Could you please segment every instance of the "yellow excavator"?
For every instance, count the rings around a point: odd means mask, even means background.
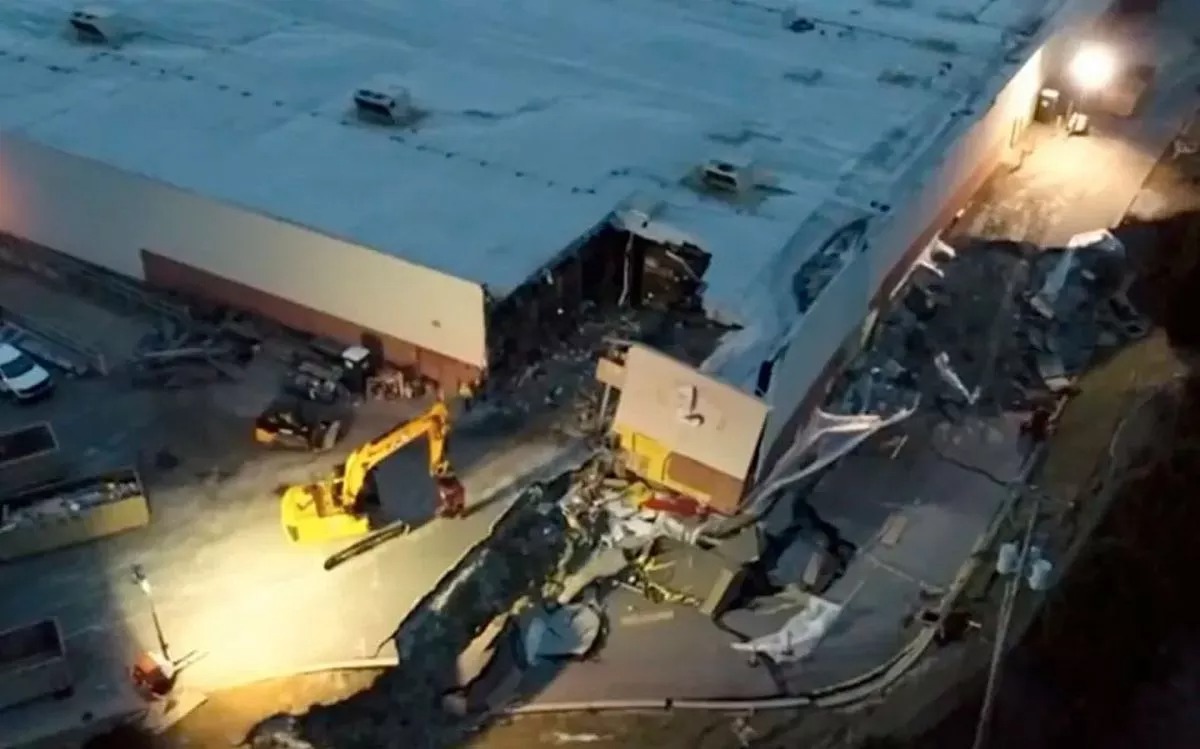
[[[450,414],[446,403],[440,397],[423,413],[354,450],[331,478],[313,484],[289,486],[281,496],[282,523],[289,538],[296,543],[319,542],[362,535],[372,530],[368,507],[375,499],[369,486],[371,471],[385,459],[421,436],[427,437],[429,454],[429,473],[434,481],[437,493],[436,516],[457,517],[462,515],[465,503],[465,490],[453,471],[447,453],[447,437],[450,427]]]

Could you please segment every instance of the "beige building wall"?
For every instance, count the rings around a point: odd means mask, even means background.
[[[227,205],[89,160],[3,133],[0,137],[0,231],[144,281],[143,251],[302,306],[476,368],[486,367],[484,295],[479,285],[286,222]]]
[[[886,224],[877,224],[870,238],[871,250],[845,268],[790,334],[786,353],[776,365],[767,399],[771,406],[764,433],[758,469],[760,474],[781,454],[822,397],[829,380],[853,353],[867,316],[903,278],[916,256],[981,186],[1005,157],[1014,155],[1017,137],[1031,121],[1038,93],[1052,70],[1060,66],[1082,33],[1112,5],[1112,0],[1066,0],[1053,18],[1042,26],[1056,31],[1015,70],[993,98],[978,101],[974,121],[951,141],[953,145],[943,152],[933,153],[910,168],[910,178],[902,180],[909,198],[895,201]]]
[[[762,455],[766,463],[780,454],[810,411],[836,365],[845,359],[845,348],[853,345],[869,312],[900,279],[914,258],[1017,144],[1016,139],[1030,122],[1044,74],[1041,52],[1035,52],[994,99],[980,103],[988,108],[943,153],[935,153],[913,167],[911,177],[901,181],[920,188],[906,192],[912,196],[893,205],[886,223],[877,222],[869,240],[872,248],[843,269],[791,333],[788,349],[775,368],[767,401],[773,406],[764,431]]]

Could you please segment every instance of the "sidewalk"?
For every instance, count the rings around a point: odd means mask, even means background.
[[[979,203],[970,209],[955,230],[978,238],[1026,241],[1045,246],[1063,246],[1075,234],[1115,226],[1122,220],[1158,161],[1195,113],[1198,103],[1194,86],[1200,83],[1200,61],[1185,60],[1186,69],[1162,71],[1161,77],[1169,80],[1171,85],[1151,90],[1139,116],[1127,120],[1103,116],[1095,117],[1091,135],[1068,137],[1046,125],[1034,125],[1029,136],[1035,147],[1015,172],[998,174],[984,190]]]

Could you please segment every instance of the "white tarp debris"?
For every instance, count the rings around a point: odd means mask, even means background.
[[[980,394],[978,386],[974,391],[968,389],[950,363],[950,358],[948,352],[942,351],[935,356],[934,363],[941,379],[946,384],[963,398],[968,405],[974,405]]]
[[[551,610],[541,609],[531,614],[522,624],[522,643],[527,664],[532,665],[541,659],[584,655],[593,647],[602,630],[602,616],[595,606],[587,604],[570,604]]]
[[[842,606],[811,595],[801,611],[787,621],[781,629],[774,633],[745,642],[730,644],[733,649],[766,657],[777,663],[798,661],[809,655],[828,631],[842,610]]]
[[[756,516],[765,511],[771,499],[783,489],[821,470],[850,452],[876,432],[903,421],[915,412],[917,403],[886,418],[877,414],[833,414],[817,409],[793,444],[762,483],[747,497],[746,506],[748,512]]]

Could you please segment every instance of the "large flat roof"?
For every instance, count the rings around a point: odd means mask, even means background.
[[[713,253],[707,301],[736,318],[757,284],[775,275],[780,257],[805,218],[832,202],[862,206],[885,190],[939,136],[957,102],[978,93],[1001,62],[1012,33],[1046,11],[1044,0],[845,0],[799,4],[777,0],[581,0],[563,5],[485,0],[389,3],[372,0],[108,0],[135,34],[116,49],[80,44],[64,31],[73,3],[47,0],[0,10],[0,128],[42,143],[290,221],[489,286],[502,295],[535,273],[636,191],[666,201],[660,217]],[[754,206],[736,206],[686,187],[686,175],[711,159],[751,159],[775,186]],[[351,109],[351,92],[382,75],[404,84],[422,115],[411,130],[382,128],[357,121]]]

